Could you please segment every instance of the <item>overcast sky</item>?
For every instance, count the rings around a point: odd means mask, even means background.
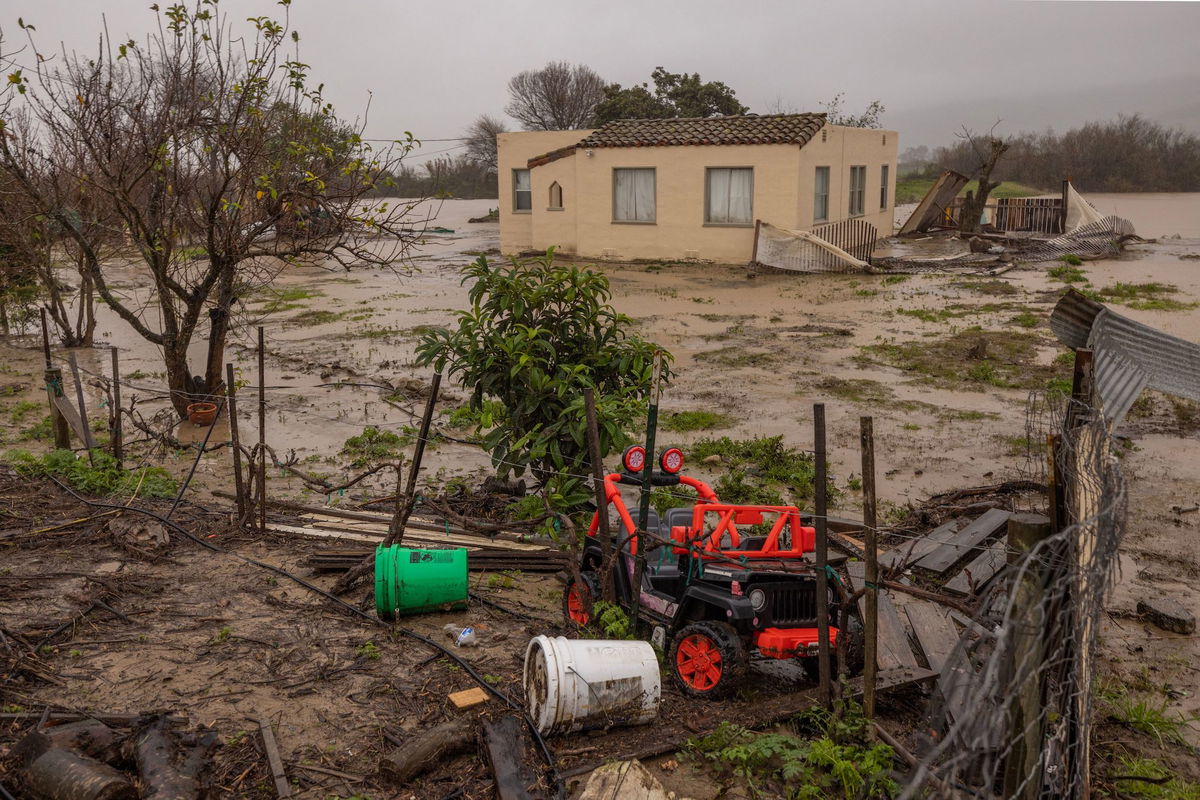
[[[1063,130],[1082,121],[1138,111],[1174,124],[1200,130],[1200,2],[973,2],[969,0],[829,2],[694,0],[606,0],[599,2],[520,0],[409,2],[389,0],[294,0],[289,16],[301,36],[301,54],[342,116],[354,118],[371,102],[367,136],[391,138],[407,130],[426,140],[457,137],[479,112],[500,115],[507,100],[506,83],[513,74],[559,59],[590,65],[608,81],[629,84],[647,80],[655,65],[727,83],[753,112],[764,112],[777,99],[791,108],[816,111],[837,92],[845,92],[847,109],[855,112],[877,97],[886,104],[885,125],[901,132],[901,146],[947,142],[960,122],[986,127],[1000,117],[1009,131],[1050,126]],[[36,25],[39,48],[91,49],[102,27],[102,12],[114,39],[141,38],[156,22],[148,0],[0,0],[0,22],[8,51],[23,40],[16,19]],[[224,0],[220,6],[244,30],[244,17],[282,12],[277,4],[255,0]],[[456,146],[451,142],[427,142],[425,154]]]

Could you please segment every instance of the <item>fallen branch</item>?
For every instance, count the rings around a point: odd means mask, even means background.
[[[401,786],[446,759],[463,752],[477,748],[474,726],[464,717],[442,723],[426,731],[414,734],[403,745],[380,760],[379,774],[384,778]]]

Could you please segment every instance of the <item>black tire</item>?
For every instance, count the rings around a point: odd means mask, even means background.
[[[684,694],[695,698],[716,699],[725,696],[743,680],[748,670],[748,652],[737,632],[727,623],[712,621],[701,621],[688,624],[679,630],[672,639],[669,656],[671,667],[677,683]]]
[[[567,626],[579,630],[587,626],[592,621],[577,603],[582,600],[583,596],[577,596],[577,600],[572,598],[576,587],[575,579],[571,576],[563,589],[562,604],[563,616]],[[581,570],[580,577],[582,584],[582,595],[586,595],[592,603],[600,597],[600,587],[598,577],[595,573],[589,570]],[[584,605],[585,609],[590,603]]]

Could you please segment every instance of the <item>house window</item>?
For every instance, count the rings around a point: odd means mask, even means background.
[[[753,221],[753,168],[707,168],[706,173],[706,205],[705,222],[712,224],[750,225]]]
[[[530,212],[532,208],[532,201],[531,178],[529,169],[513,169],[513,207],[515,212]]]
[[[549,208],[555,210],[561,210],[563,207],[563,197],[561,185],[556,181],[549,186]]]
[[[880,206],[880,209],[886,209],[888,205],[889,166],[885,164],[881,168]]]
[[[849,207],[849,213],[851,217],[864,215],[865,209],[866,165],[861,165],[850,166]]]
[[[656,222],[656,177],[654,168],[615,168],[613,172],[613,222],[652,223]]]
[[[813,222],[823,222],[828,220],[829,204],[829,190],[830,166],[818,166],[815,172],[815,189]]]

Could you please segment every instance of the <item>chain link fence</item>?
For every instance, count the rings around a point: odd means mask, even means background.
[[[1099,617],[1118,564],[1118,549],[1126,517],[1126,487],[1116,459],[1109,424],[1090,407],[1058,396],[1037,394],[1030,398],[1027,427],[1029,454],[1025,478],[1048,482],[1052,489],[1041,515],[1020,515],[1010,533],[1011,553],[1006,579],[998,581],[981,597],[978,608],[943,671],[930,710],[925,746],[907,780],[902,797],[1088,798],[1089,794],[1091,692]]]

